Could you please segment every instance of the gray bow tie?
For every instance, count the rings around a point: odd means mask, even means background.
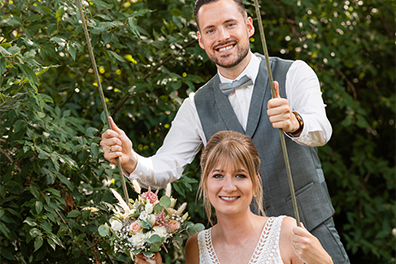
[[[241,87],[248,86],[253,84],[253,81],[246,75],[245,75],[238,80],[231,83],[223,83],[219,84],[219,86],[222,92],[227,96],[228,96],[236,89]]]

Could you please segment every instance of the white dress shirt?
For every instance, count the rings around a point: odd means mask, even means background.
[[[194,98],[194,93],[192,93],[185,99],[172,122],[170,130],[164,140],[162,147],[158,150],[156,154],[148,158],[138,155],[138,163],[136,169],[128,177],[130,180],[137,179],[144,185],[148,185],[154,188],[163,188],[169,182],[177,181],[181,176],[186,165],[191,163],[203,145],[207,143],[195,105]],[[286,96],[292,111],[296,111],[300,114],[304,121],[304,127],[299,137],[290,138],[297,143],[306,146],[321,146],[327,143],[331,136],[332,132],[332,128],[330,123],[326,116],[324,103],[321,95],[320,84],[315,72],[303,61],[298,60],[293,62],[286,75]],[[243,88],[237,89],[228,98],[243,128],[246,128],[250,103],[254,84]],[[261,59],[251,53],[251,60],[246,68],[236,79],[238,79],[246,74],[254,81],[257,76]],[[234,80],[229,80],[219,74],[221,82],[231,82]]]

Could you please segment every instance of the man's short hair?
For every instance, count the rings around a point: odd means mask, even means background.
[[[199,10],[203,5],[213,3],[221,0],[197,0],[195,3],[195,5],[194,14],[198,29],[199,30],[200,30],[198,18],[198,14]],[[246,12],[245,6],[244,5],[243,0],[233,0],[237,5],[242,15],[245,16]]]

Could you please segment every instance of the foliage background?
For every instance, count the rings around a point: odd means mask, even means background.
[[[118,173],[103,158],[99,144],[104,126],[102,108],[75,3],[70,0],[2,0],[0,4],[0,229],[1,263],[132,263],[128,256],[113,254],[107,241],[99,236],[96,228],[107,220],[110,213],[105,203],[115,203],[108,187],[121,189]],[[270,55],[304,60],[314,68],[321,81],[328,116],[333,125],[333,136],[329,143],[319,150],[329,189],[336,210],[335,221],[352,263],[395,263],[395,40],[395,2],[387,0],[353,0],[343,1],[305,0],[263,1],[261,9]],[[158,149],[182,100],[215,74],[216,69],[196,43],[193,0],[90,0],[85,7],[96,58],[109,109],[119,126],[129,135],[140,155],[152,155]],[[189,211],[193,221],[206,223],[202,208],[195,199],[199,169],[196,160],[180,180],[173,184],[175,197],[189,202]],[[183,263],[182,250],[164,254],[168,263]],[[251,37],[252,51],[261,52],[259,35]],[[245,3],[251,15],[255,18],[253,0]],[[129,185],[130,196],[135,196]]]

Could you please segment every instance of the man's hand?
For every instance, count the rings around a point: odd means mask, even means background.
[[[103,149],[105,159],[114,164],[117,165],[117,158],[120,158],[120,162],[122,167],[125,171],[129,173],[133,172],[136,167],[137,163],[137,156],[135,152],[132,147],[132,143],[130,139],[126,136],[125,132],[118,128],[111,117],[110,120],[112,129],[108,129],[105,133],[102,134],[102,140],[100,143]]]
[[[272,124],[274,128],[282,129],[285,133],[286,132],[292,133],[298,130],[300,126],[298,121],[290,108],[288,100],[283,98],[280,98],[279,93],[279,86],[278,82],[274,81],[274,83],[276,94],[276,98],[269,99],[267,106],[267,114],[269,117],[269,119]]]

